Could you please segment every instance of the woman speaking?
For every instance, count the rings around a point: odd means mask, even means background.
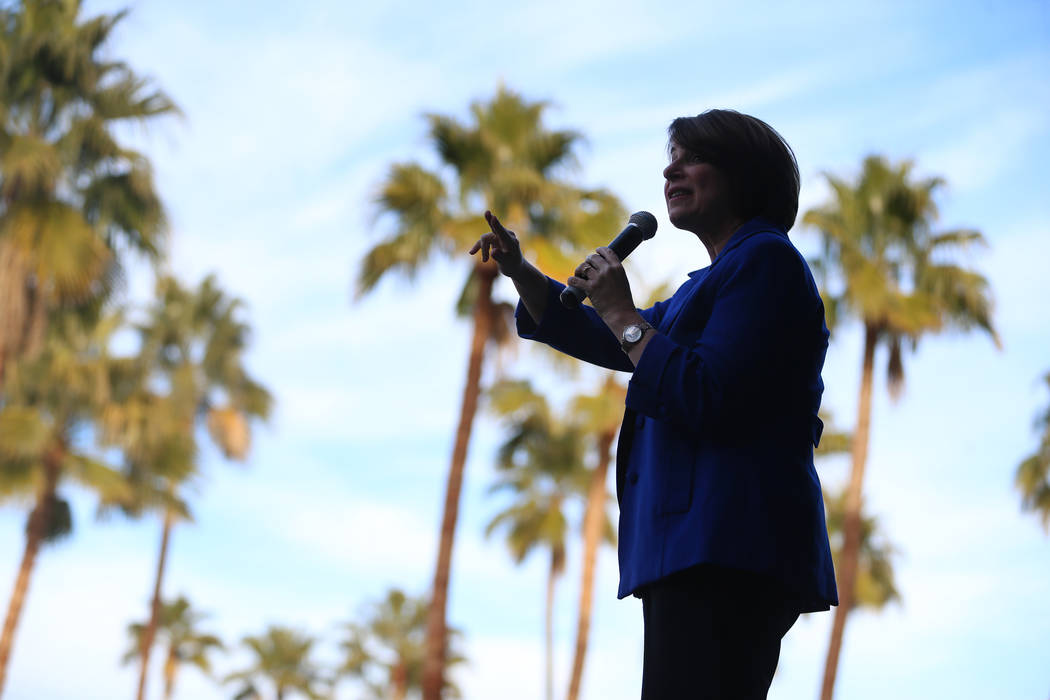
[[[516,315],[518,334],[595,365],[632,373],[617,451],[619,598],[632,594],[642,599],[644,621],[643,700],[699,698],[765,698],[778,661],[781,640],[802,612],[826,610],[838,602],[819,481],[812,460],[823,426],[817,417],[823,386],[820,375],[828,343],[823,304],[805,260],[786,237],[798,210],[799,172],[792,150],[766,122],[731,110],[712,110],[676,120],[669,126],[669,163],[663,172],[667,212],[673,226],[694,233],[710,254],[711,265],[696,272],[667,300],[643,310],[636,309],[625,272],[616,254],[604,246],[588,256],[566,283],[587,293],[592,307],[567,308],[557,301],[564,287],[524,260],[515,234],[486,211],[489,227],[469,253],[495,258],[501,273],[511,278],[521,298]]]

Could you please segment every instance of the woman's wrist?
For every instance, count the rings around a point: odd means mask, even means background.
[[[644,319],[637,310],[632,308],[612,311],[605,314],[602,319],[617,339],[621,338],[625,328],[631,325],[640,325],[646,323]]]
[[[528,260],[523,257],[520,263],[515,271],[507,276],[514,282],[519,282],[524,281],[529,278],[534,278],[539,272]]]
[[[652,327],[641,315],[636,309],[630,309],[608,314],[604,321],[619,342],[633,364],[637,365],[645,348],[656,331]],[[640,339],[632,343],[629,348],[624,345],[624,330],[633,325],[637,325],[644,329]]]
[[[525,308],[536,324],[541,322],[546,310],[547,300],[547,277],[537,268],[524,259],[520,267],[510,279],[513,283]]]

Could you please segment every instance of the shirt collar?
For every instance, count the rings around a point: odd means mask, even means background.
[[[746,239],[759,232],[772,232],[787,237],[786,232],[781,228],[766,218],[759,216],[751,219],[743,224],[735,231],[709,266],[689,273],[689,278],[711,268],[720,262],[730,250],[738,246]]]

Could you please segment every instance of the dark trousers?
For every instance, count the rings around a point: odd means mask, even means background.
[[[644,587],[641,592],[644,620],[644,647],[642,700],[765,700],[776,668],[782,638],[799,617],[799,607],[776,581],[752,573],[708,565],[700,565],[672,575]]]

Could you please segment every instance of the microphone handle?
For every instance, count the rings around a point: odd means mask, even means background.
[[[641,227],[631,221],[624,229],[608,246],[617,256],[620,261],[624,260],[643,240]],[[559,296],[560,303],[567,308],[573,309],[578,308],[587,295],[586,291],[577,287],[567,286]]]

